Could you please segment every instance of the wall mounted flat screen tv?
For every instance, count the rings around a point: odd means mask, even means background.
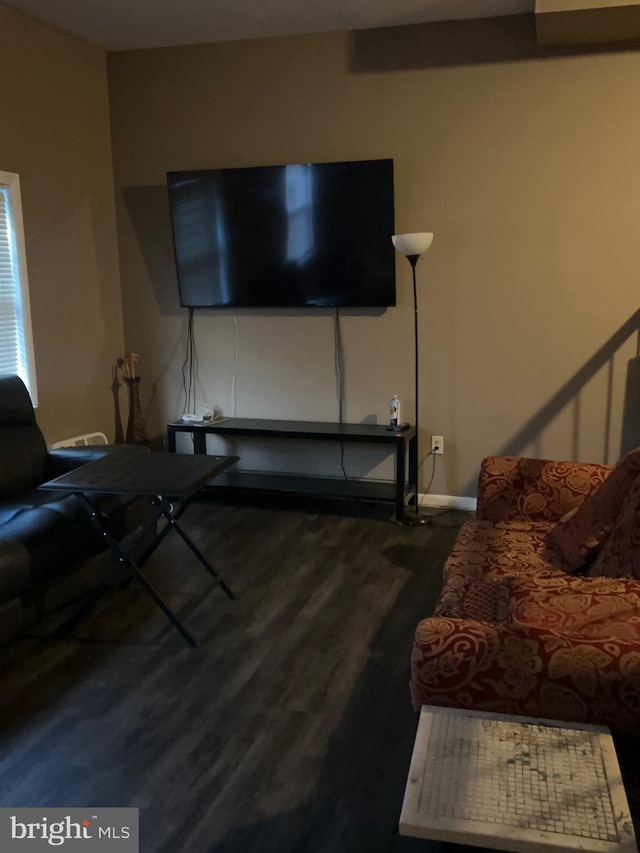
[[[395,305],[395,258],[390,236],[394,233],[393,163],[392,159],[198,171],[169,172],[167,176],[169,200],[181,306],[192,307],[316,307],[333,306],[378,307]]]

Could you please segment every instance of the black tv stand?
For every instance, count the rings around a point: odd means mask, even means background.
[[[394,502],[396,519],[401,522],[406,522],[405,503],[415,492],[417,480],[415,444],[416,440],[415,427],[409,426],[401,431],[392,431],[383,425],[233,418],[216,422],[194,423],[175,421],[167,425],[168,452],[176,452],[176,433],[183,432],[192,434],[195,454],[206,454],[206,437],[208,433],[230,438],[236,436],[384,444],[393,448],[395,453],[395,479],[392,483],[370,480],[356,480],[263,472],[227,471],[215,480],[214,488],[246,489],[328,497]]]

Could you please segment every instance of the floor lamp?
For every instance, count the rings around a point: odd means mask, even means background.
[[[415,422],[416,436],[413,453],[409,463],[410,471],[414,471],[414,484],[415,492],[413,498],[414,513],[409,515],[405,514],[405,522],[414,525],[426,524],[427,520],[419,511],[418,479],[419,453],[419,351],[418,328],[418,311],[416,281],[416,266],[419,259],[431,246],[433,239],[433,233],[406,233],[392,236],[392,242],[397,251],[406,256],[412,268],[414,308],[414,337],[415,359],[414,371],[415,381]]]

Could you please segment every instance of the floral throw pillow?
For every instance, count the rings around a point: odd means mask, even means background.
[[[558,548],[567,564],[566,568],[569,573],[577,572],[587,567],[607,538],[622,511],[632,486],[640,475],[640,447],[623,457],[596,491],[587,497],[579,507],[566,514],[550,531],[549,538],[553,545]]]
[[[588,572],[589,577],[605,577],[620,578],[624,577],[640,579],[640,477],[633,483],[619,515],[595,561]]]

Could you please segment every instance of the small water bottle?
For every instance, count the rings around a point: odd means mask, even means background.
[[[399,398],[395,394],[390,401],[390,426],[397,427],[401,421],[401,404]]]

